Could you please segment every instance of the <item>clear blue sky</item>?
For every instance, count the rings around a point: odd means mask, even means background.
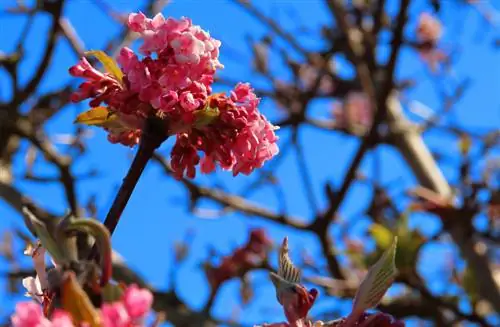
[[[276,242],[289,235],[293,253],[298,254],[303,248],[316,258],[320,250],[313,236],[269,224],[257,218],[233,214],[217,219],[201,219],[187,212],[185,189],[164,174],[153,163],[143,176],[124,214],[113,239],[115,249],[123,255],[129,264],[156,287],[166,287],[172,282],[169,271],[172,267],[171,251],[173,242],[181,239],[188,229],[194,229],[196,235],[189,258],[177,274],[176,290],[194,308],[202,307],[209,293],[203,273],[197,264],[208,255],[208,245],[224,254],[245,241],[250,227],[264,226]],[[397,76],[416,79],[420,83],[406,95],[407,103],[418,101],[435,110],[440,110],[441,104],[436,85],[447,88],[468,77],[473,78],[469,91],[446,120],[479,133],[500,125],[499,95],[500,54],[492,48],[491,37],[499,32],[486,27],[479,15],[446,0],[444,21],[447,25],[443,42],[456,55],[455,78],[448,78],[443,82],[429,78],[428,72],[413,51],[403,50]],[[187,16],[222,41],[221,58],[225,68],[221,74],[233,80],[250,81],[265,87],[263,81],[251,73],[249,62],[251,58],[245,36],[257,38],[267,31],[240,8],[229,1],[177,0],[168,5],[162,13],[166,16]],[[84,174],[92,168],[99,169],[100,176],[78,183],[78,196],[82,204],[96,194],[100,219],[104,216],[127,169],[134,151],[127,148],[107,143],[103,132],[92,128],[93,136],[88,142],[90,150],[75,167],[74,174]],[[325,205],[322,181],[329,180],[339,185],[358,145],[357,140],[304,127],[301,135],[315,187],[315,194],[321,205]],[[69,18],[87,49],[100,49],[118,32],[117,25],[88,0],[70,0],[66,6],[64,15]],[[323,1],[307,0],[268,1],[251,1],[264,9],[265,13],[279,19],[282,26],[298,34],[297,21],[317,34],[321,23],[331,20]],[[240,312],[242,320],[247,323],[271,322],[284,320],[271,284],[265,273],[254,273],[252,279],[257,287],[254,301]],[[312,213],[304,194],[293,151],[285,155],[278,176],[285,187],[287,208],[294,216],[311,217]],[[20,175],[24,171],[23,155],[16,157],[16,185],[45,207],[61,213],[66,207],[60,186],[23,181]],[[38,92],[44,92],[56,89],[71,79],[66,70],[78,60],[64,41],[59,43],[53,62]],[[29,79],[44,49],[43,45],[49,19],[39,14],[27,39],[26,58],[21,67],[20,83]],[[387,183],[400,178],[396,193],[413,184],[414,180],[395,151],[385,147],[380,153],[383,163],[381,181]],[[432,279],[431,288],[437,292],[444,292],[440,276],[445,264],[435,259],[457,254],[449,246],[433,245],[422,251],[423,262],[434,262],[430,266],[422,265],[421,270],[426,279]],[[357,220],[354,229],[357,235],[364,231],[367,225],[361,214],[370,192],[365,186],[355,186],[340,209],[346,220]],[[11,52],[27,19],[3,15],[0,19],[0,52]],[[75,127],[71,122],[76,114],[86,109],[85,105],[77,105],[65,110],[46,125],[46,132],[53,136],[72,132]],[[216,302],[215,313],[220,317],[229,317],[238,306],[237,283],[232,281],[224,287]],[[439,150],[456,163],[456,139],[441,133],[425,135],[433,150]],[[230,190],[240,190],[257,176],[231,178],[231,173],[221,172],[214,178],[198,177],[197,181],[210,186],[222,181]],[[0,201],[0,231],[18,226],[22,223],[18,214]],[[312,314],[341,310],[345,315],[351,302],[329,299],[314,307]],[[440,227],[434,218],[422,214],[412,217],[412,225],[431,235]],[[279,208],[275,195],[267,188],[249,198],[273,209]],[[108,1],[110,5],[121,12],[134,11],[142,7],[142,1]],[[7,314],[13,307],[13,299],[6,298],[4,281],[0,279],[0,316]],[[330,108],[329,101],[316,101],[309,112],[319,117],[326,117]],[[0,100],[10,99],[9,82],[3,70],[0,74]],[[263,101],[262,110],[272,118],[280,118],[280,111],[268,101]],[[299,39],[309,46],[321,49],[322,43],[302,34]],[[42,174],[56,173],[48,165],[38,164],[35,172]],[[413,1],[412,13],[430,9],[421,1]],[[287,79],[279,60],[274,59],[273,69]],[[452,166],[445,166],[445,173],[452,181],[456,176]],[[1,9],[14,5],[15,0],[2,0]],[[279,134],[283,143],[287,141],[288,133],[283,129]],[[370,172],[370,159],[363,163],[364,172]],[[160,151],[168,153],[172,143],[167,143]],[[0,260],[0,272],[9,268]],[[340,69],[348,76],[349,70],[341,64]],[[203,202],[203,208],[214,209],[211,204]],[[407,33],[416,22],[413,18]],[[338,227],[331,232],[338,236]]]

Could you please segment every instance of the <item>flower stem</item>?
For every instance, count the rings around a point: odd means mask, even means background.
[[[140,143],[138,151],[121,186],[105,219],[104,224],[108,229],[111,235],[113,233],[129,200],[134,189],[148,162],[159,144],[154,144],[145,138],[143,138]]]
[[[139,148],[118,192],[108,213],[104,221],[104,225],[109,231],[110,235],[112,235],[116,228],[123,212],[133,192],[144,169],[156,150],[168,137],[164,132],[164,126],[158,126],[158,122],[153,119],[146,120],[146,126],[139,145]],[[95,243],[89,255],[90,260],[94,260],[98,258],[97,248]]]

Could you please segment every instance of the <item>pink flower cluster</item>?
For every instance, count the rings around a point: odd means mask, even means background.
[[[153,296],[149,290],[139,288],[135,285],[131,285],[125,291],[120,301],[112,303],[104,303],[100,311],[102,324],[105,327],[125,327],[140,326],[144,325],[144,319],[149,312],[151,308],[153,300]],[[15,314],[11,317],[12,327],[75,327],[70,314],[62,310],[56,310],[49,319],[44,316],[41,306],[34,302],[25,302],[17,304]]]
[[[153,302],[153,295],[148,289],[141,289],[135,285],[130,285],[125,291],[120,302],[106,303],[102,305],[101,310],[102,319],[104,327],[113,327],[140,326],[144,324],[144,319],[151,309]]]
[[[209,108],[218,108],[220,114],[217,120],[208,126],[192,129],[188,132],[177,133],[177,141],[171,154],[172,160],[172,167],[179,179],[184,173],[192,179],[195,175],[195,167],[200,161],[198,151],[203,151],[205,156],[201,161],[201,171],[206,174],[214,171],[216,162],[225,170],[232,170],[234,177],[240,173],[247,175],[251,173],[254,169],[262,167],[265,162],[277,154],[279,150],[276,143],[278,139],[274,132],[275,128],[259,111],[257,107],[259,100],[253,92],[249,85],[239,83],[231,93],[230,98],[222,94],[216,94],[210,97],[207,102]]]
[[[60,310],[56,310],[52,316],[51,320],[47,319],[43,314],[42,307],[38,304],[34,302],[23,302],[16,305],[16,310],[14,314],[11,318],[12,327],[74,327],[71,317],[67,312]]]
[[[277,138],[274,133],[275,128],[258,110],[259,101],[248,84],[238,84],[229,96],[211,94],[215,71],[223,66],[218,59],[221,42],[213,38],[188,18],[164,18],[160,13],[151,20],[141,13],[129,15],[128,25],[131,30],[140,34],[144,42],[139,51],[145,56],[141,59],[129,48],[122,49],[117,60],[120,66],[123,78],[100,72],[93,68],[85,58],[70,69],[71,75],[87,79],[71,97],[74,102],[91,99],[90,106],[95,107],[104,104],[121,118],[126,117],[125,128],[115,132],[108,128],[110,141],[132,146],[137,143],[146,118],[154,116],[163,119],[167,135],[177,134],[177,140],[172,155],[172,165],[178,179],[185,174],[192,179],[195,175],[195,166],[201,161],[197,151],[204,151],[206,156],[201,162],[204,173],[214,171],[216,162],[224,169],[231,169],[234,175],[241,173],[248,174],[278,153]],[[211,109],[215,116],[201,124],[206,109]]]
[[[236,277],[240,274],[260,265],[267,257],[269,248],[272,244],[271,240],[266,235],[264,230],[260,229],[252,230],[247,244],[235,250],[234,253],[229,256],[223,258],[222,263],[217,267],[209,267],[206,272],[210,284],[214,289],[221,285],[224,282],[232,278]]]

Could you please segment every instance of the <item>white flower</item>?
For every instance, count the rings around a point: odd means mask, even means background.
[[[23,279],[22,282],[23,286],[25,287],[27,291],[24,296],[30,297],[36,301],[41,304],[43,303],[43,292],[40,280],[37,275],[35,278],[30,276]]]

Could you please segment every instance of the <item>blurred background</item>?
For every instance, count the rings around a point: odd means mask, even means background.
[[[6,324],[17,302],[26,300],[20,279],[32,271],[31,261],[22,255],[28,233],[20,212],[22,201],[29,201],[46,215],[62,216],[68,209],[103,220],[137,149],[108,143],[104,130],[72,124],[76,116],[89,108],[87,103],[71,104],[68,97],[80,82],[67,73],[86,50],[103,50],[112,56],[125,44],[136,50],[140,44],[125,25],[127,13],[141,11],[150,17],[159,12],[175,18],[186,16],[222,42],[220,59],[225,67],[219,74],[214,92],[228,92],[238,81],[250,82],[262,99],[260,110],[278,126],[280,154],[251,175],[235,177],[224,171],[180,181],[173,180],[168,165],[172,139],[163,144],[141,178],[113,237],[113,247],[122,258],[119,264],[134,272],[160,294],[176,295],[176,301],[164,302],[168,326],[195,325],[168,318],[184,304],[188,313],[222,325],[248,326],[285,320],[265,267],[277,267],[276,250],[270,251],[266,264],[225,282],[212,293],[205,272],[247,242],[251,229],[262,228],[277,246],[288,235],[292,258],[303,270],[306,286],[319,288],[320,296],[310,313],[314,319],[329,320],[349,314],[359,279],[386,246],[391,231],[401,236],[397,262],[400,274],[379,308],[407,322],[408,326],[500,326],[500,294],[500,215],[499,133],[500,119],[500,3],[496,1],[436,0],[374,0],[370,1],[300,0],[222,1],[182,0],[172,1],[50,0],[28,1],[1,0],[0,9],[0,316]],[[385,114],[374,118],[375,101]]]

